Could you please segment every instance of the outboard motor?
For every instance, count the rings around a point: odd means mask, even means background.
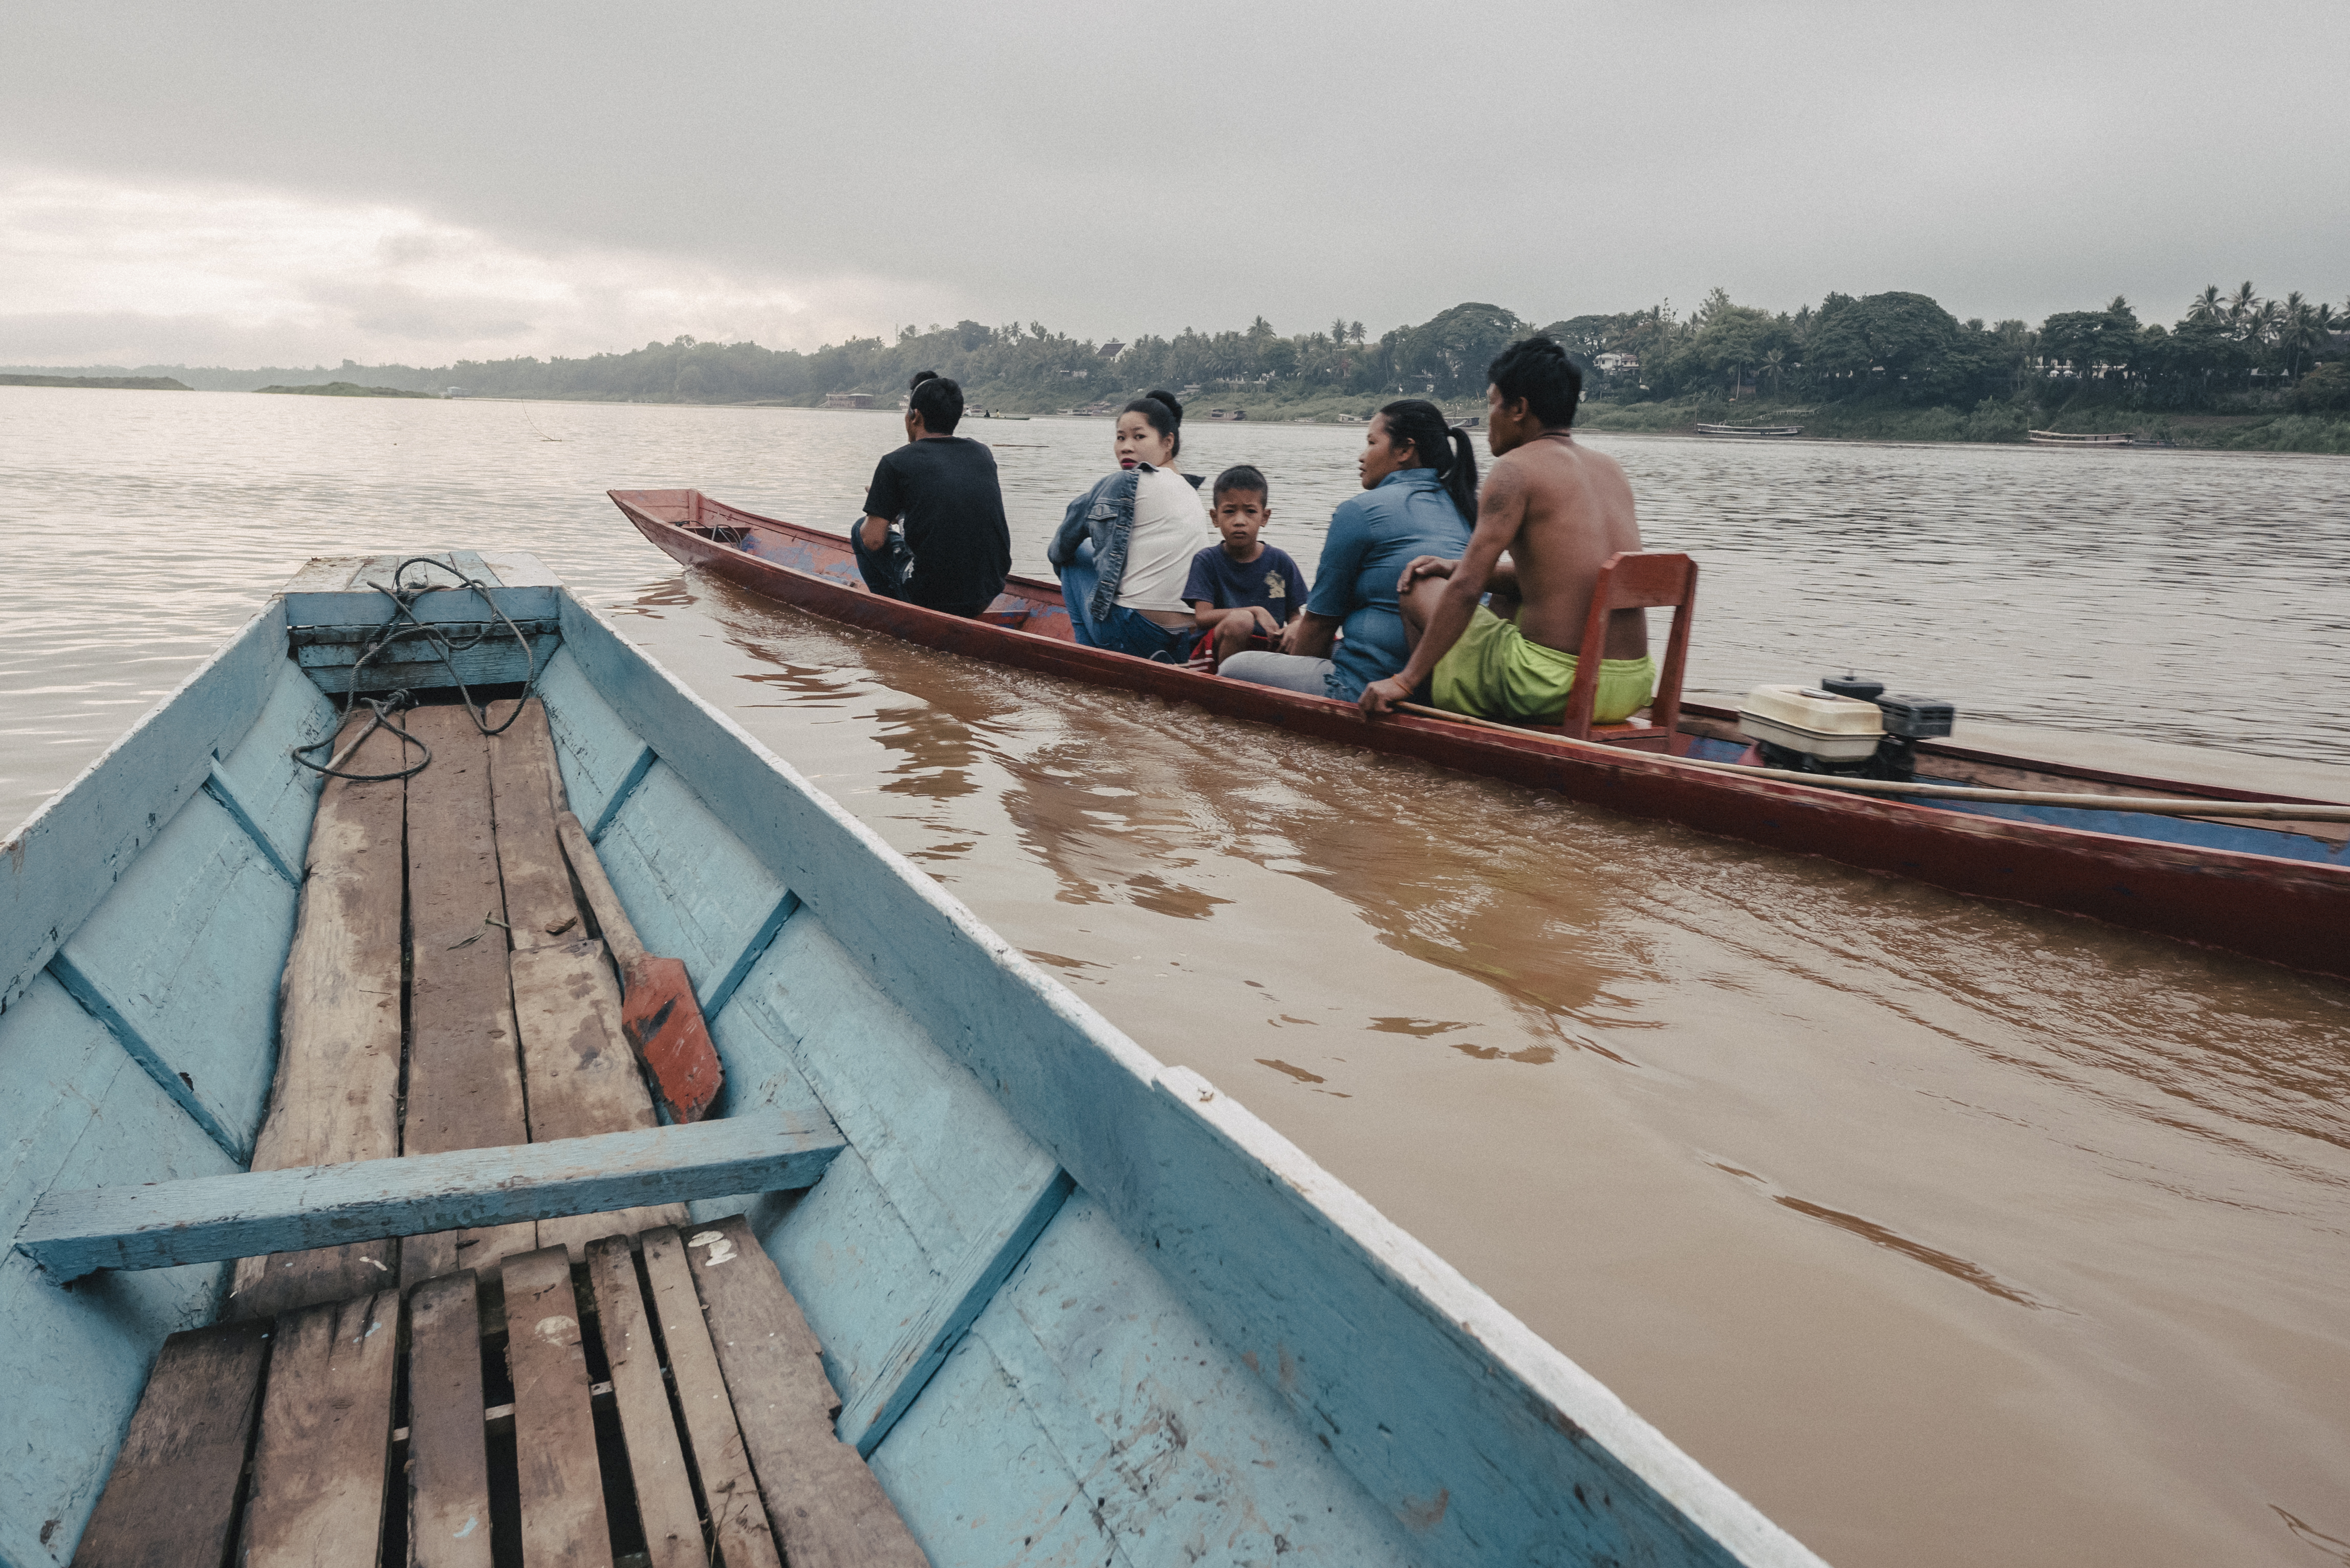
[[[1907,781],[1914,776],[1916,742],[1951,734],[1956,709],[1945,700],[1905,695],[1886,696],[1883,681],[1851,675],[1824,679],[1817,689],[1773,684],[1750,691],[1740,708],[1740,731],[1756,742],[1767,766],[1832,775]]]

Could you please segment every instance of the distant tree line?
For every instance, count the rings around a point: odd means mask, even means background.
[[[624,353],[571,358],[463,361],[447,368],[446,379],[473,393],[697,401],[812,400],[834,392],[896,393],[918,369],[936,369],[967,386],[1084,405],[1128,389],[1154,386],[1261,391],[1278,398],[1310,389],[1376,395],[1400,388],[1444,394],[1482,393],[1485,363],[1529,326],[1509,311],[1487,305],[1464,303],[1424,324],[1370,337],[1360,321],[1334,320],[1326,330],[1284,337],[1260,316],[1246,330],[1141,337],[1111,359],[1097,344],[1052,331],[1039,322],[901,328],[894,340],[855,338],[809,353],[699,341],[687,335]]]
[[[1684,319],[1667,303],[1627,313],[1580,316],[1544,326],[1584,366],[1591,395],[1621,401],[1753,395],[1967,408],[1986,399],[2060,401],[2086,393],[2154,409],[2202,410],[2248,394],[2292,389],[2300,407],[2350,409],[2350,369],[2343,363],[2350,314],[2296,294],[2267,300],[2248,282],[2231,294],[2208,287],[2175,326],[2142,325],[2126,299],[2041,322],[1960,320],[1924,294],[1828,295],[1818,306],[1777,313],[1735,303],[1719,288]],[[1313,332],[1284,335],[1260,316],[1245,330],[1140,337],[1116,354],[1035,322],[900,327],[893,341],[866,337],[806,352],[678,338],[633,350],[574,358],[463,361],[432,374],[480,394],[703,402],[814,402],[833,392],[864,391],[892,400],[917,369],[939,369],[985,398],[1081,407],[1155,385],[1207,395],[1211,400],[1286,402],[1322,394],[1427,395],[1456,402],[1482,395],[1485,364],[1536,325],[1498,306],[1471,302],[1376,337],[1343,317]]]
[[[1825,400],[1866,397],[1917,405],[1970,406],[1981,399],[2090,389],[2153,409],[2196,410],[2249,392],[2296,388],[2316,394],[2314,407],[2350,407],[2339,366],[2350,315],[2293,292],[2282,300],[2262,299],[2249,281],[2230,296],[2210,286],[2175,326],[2142,325],[2126,299],[2117,296],[2102,309],[2053,314],[2035,329],[2022,320],[1960,322],[1928,296],[1897,291],[1859,297],[1831,293],[1818,307],[1777,314],[1735,304],[1719,288],[1684,322],[1667,305],[1622,315],[1578,317],[1549,328],[1594,370],[1607,395],[1639,399],[1764,390]],[[2304,386],[2312,369],[2330,358],[2335,368]]]

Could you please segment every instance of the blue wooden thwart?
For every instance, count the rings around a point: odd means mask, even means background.
[[[815,1185],[845,1144],[827,1118],[754,1116],[494,1148],[140,1185],[50,1192],[40,1199],[16,1236],[16,1248],[61,1282],[105,1269],[147,1270],[659,1204],[729,1193],[795,1190]]]

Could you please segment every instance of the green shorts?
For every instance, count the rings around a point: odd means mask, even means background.
[[[1487,719],[1551,724],[1562,722],[1577,665],[1576,656],[1523,639],[1515,622],[1501,618],[1481,604],[1473,612],[1470,625],[1433,670],[1432,692],[1436,707]],[[1650,701],[1656,674],[1652,658],[1646,655],[1637,659],[1605,659],[1599,670],[1594,722],[1613,724],[1629,717]]]

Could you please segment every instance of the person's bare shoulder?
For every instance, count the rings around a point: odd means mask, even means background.
[[[1532,477],[1521,448],[1502,455],[1494,461],[1478,487],[1482,509],[1493,509],[1521,502]]]
[[[1577,442],[1570,449],[1587,494],[1620,496],[1628,500],[1632,493],[1628,478],[1620,465],[1611,456]]]
[[[1625,476],[1619,464],[1610,456],[1580,441],[1572,441],[1555,447],[1561,453],[1568,456],[1587,473],[1625,483]]]

